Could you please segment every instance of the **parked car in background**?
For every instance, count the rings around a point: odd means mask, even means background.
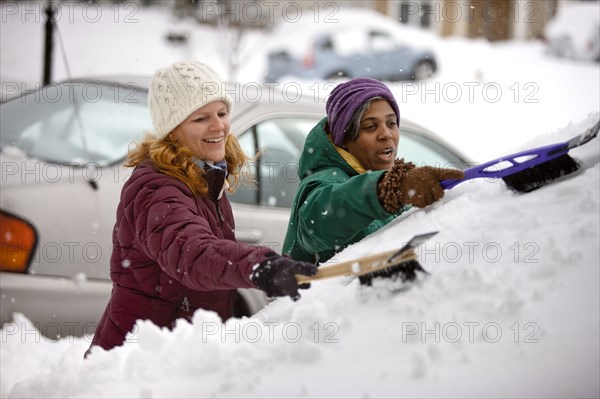
[[[544,39],[549,53],[559,57],[600,62],[600,3],[596,1],[590,2],[567,2],[559,8],[556,15],[546,26],[544,30]]]
[[[357,77],[368,77],[386,81],[421,80],[429,77],[437,70],[437,63],[434,55],[431,51],[400,44],[386,31],[374,29],[366,30],[344,30],[320,34],[312,41],[302,56],[296,56],[286,50],[276,50],[268,53],[268,68],[265,79],[269,82],[275,82],[285,76],[295,76],[305,79],[330,79],[342,77],[352,78]]]
[[[0,162],[1,166],[0,227],[0,317],[2,324],[11,321],[14,312],[24,313],[44,335],[51,337],[92,334],[110,296],[109,263],[113,225],[121,187],[132,171],[123,167],[129,144],[141,140],[151,126],[146,97],[150,77],[123,77],[118,79],[72,80],[51,85],[41,90],[27,93],[0,104]],[[247,178],[230,198],[234,213],[238,240],[253,244],[263,244],[281,252],[291,206],[298,184],[298,161],[307,135],[315,123],[325,115],[323,99],[306,96],[295,97],[292,102],[272,87],[254,85],[234,86],[234,104],[231,127],[248,155],[260,154],[245,172]],[[467,159],[442,139],[404,118],[401,122],[400,155],[419,164],[464,167]],[[251,315],[268,303],[262,292],[257,290],[239,290],[235,316]]]

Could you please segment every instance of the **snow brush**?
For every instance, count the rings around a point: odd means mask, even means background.
[[[569,150],[582,145],[597,137],[600,127],[600,120],[594,126],[588,129],[583,133],[565,142],[534,148],[499,158],[477,166],[464,170],[465,178],[458,180],[444,180],[439,183],[445,189],[449,189],[465,181],[476,178],[502,178],[509,187],[518,192],[529,192],[541,187],[550,182],[576,171],[580,168],[580,164],[568,154]]]
[[[415,236],[406,244],[401,249],[388,251],[343,262],[333,265],[320,267],[315,275],[311,276],[299,275],[295,276],[299,284],[303,284],[330,278],[346,276],[353,276],[358,277],[361,285],[371,285],[373,278],[389,278],[393,280],[400,278],[402,282],[411,281],[415,280],[418,272],[429,274],[416,260],[417,256],[414,250],[421,244],[436,234],[438,232],[432,232]]]

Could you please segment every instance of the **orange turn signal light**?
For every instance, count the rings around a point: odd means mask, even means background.
[[[37,241],[37,233],[34,227],[28,222],[20,218],[6,212],[0,210],[0,271],[4,271],[26,273],[33,257]]]

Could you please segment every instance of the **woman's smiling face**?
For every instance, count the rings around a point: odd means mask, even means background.
[[[200,159],[206,161],[218,162],[225,158],[225,143],[230,130],[230,123],[228,109],[226,103],[221,101],[215,101],[205,105],[192,113],[179,125],[175,128],[171,134],[173,139],[189,149]]]
[[[399,128],[396,121],[397,117],[394,111],[388,102],[382,99],[373,101],[370,106],[361,119],[357,139],[353,141],[348,140],[346,143],[347,149],[361,164],[367,170],[386,170],[392,168],[397,153],[399,138]]]

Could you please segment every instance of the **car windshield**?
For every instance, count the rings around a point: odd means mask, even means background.
[[[30,156],[52,162],[64,164],[79,163],[96,163],[100,165],[110,165],[126,157],[128,146],[131,142],[143,139],[145,132],[150,130],[152,125],[147,106],[147,92],[134,84],[123,85],[85,82],[65,82],[47,86],[43,89],[20,96],[0,105],[0,146],[3,150],[8,147],[16,147]]]

